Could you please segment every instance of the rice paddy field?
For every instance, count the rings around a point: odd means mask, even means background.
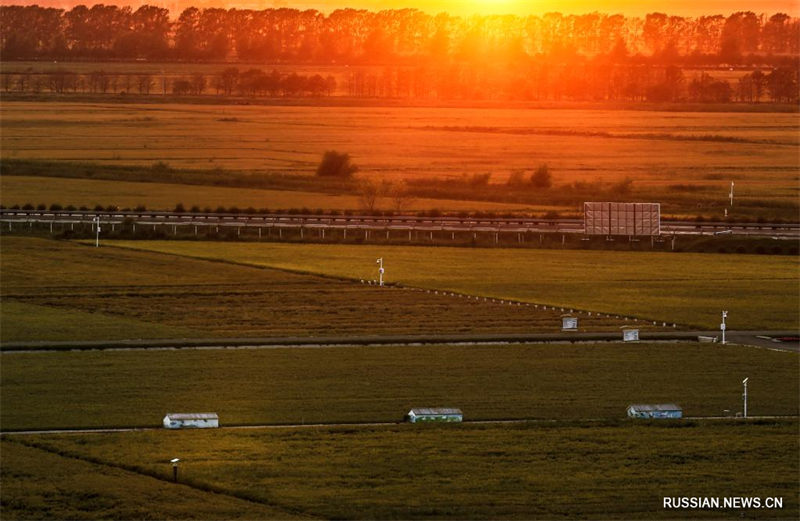
[[[456,178],[491,172],[493,182],[504,182],[513,171],[533,169],[546,162],[553,173],[554,185],[585,182],[614,183],[626,178],[633,179],[635,192],[652,199],[671,190],[683,197],[702,195],[704,208],[716,201],[720,208],[725,205],[730,181],[735,181],[740,205],[783,208],[788,217],[797,206],[798,113],[727,113],[546,109],[391,107],[270,106],[43,102],[9,102],[0,107],[2,159],[38,160],[148,166],[161,161],[177,169],[215,169],[312,175],[325,149],[349,152],[365,177],[386,180],[425,178]]]
[[[303,519],[286,511],[244,499],[185,486],[170,487],[161,479],[113,466],[111,462],[92,462],[66,456],[11,441],[4,437],[0,441],[3,458],[0,474],[3,484],[0,490],[0,509],[5,519],[194,519],[200,511],[203,519],[214,520],[253,519]]]
[[[797,422],[775,422],[751,424],[686,422],[681,424],[559,424],[357,427],[205,432],[147,432],[94,435],[56,435],[3,438],[4,452],[26,451],[4,464],[3,509],[14,517],[28,518],[48,512],[52,517],[93,518],[80,504],[101,505],[117,502],[137,513],[114,487],[129,480],[136,491],[157,480],[161,486],[149,509],[179,518],[194,518],[184,499],[168,504],[174,496],[199,497],[198,510],[213,502],[207,518],[215,518],[239,503],[251,517],[288,519],[304,516],[327,519],[551,519],[555,518],[640,519],[710,518],[793,519],[797,514]],[[696,494],[723,497],[751,496],[783,498],[782,509],[664,510],[663,497],[681,497]],[[54,491],[42,477],[41,458],[59,468],[95,469],[110,477],[108,485],[91,479],[83,492],[91,497],[79,502],[69,496],[76,491],[69,483]],[[179,484],[169,483],[172,457],[180,457]],[[33,483],[15,496],[22,475]],[[47,491],[51,500],[43,505],[35,493]]]
[[[793,519],[797,516],[799,383],[796,353],[729,345],[643,343],[639,344],[370,346],[323,348],[5,352],[0,355],[0,424],[3,430],[0,500],[3,519],[85,519],[161,517],[176,519],[439,519],[666,518],[680,517]],[[461,280],[464,293],[522,295],[542,286],[534,299],[558,301],[555,280],[582,283],[581,301],[591,303],[591,293],[633,280],[659,316],[674,314],[655,295],[666,285],[689,294],[706,271],[688,271],[702,256],[591,252],[390,248],[386,275],[438,287],[439,294],[356,284],[352,278],[374,278],[375,247],[267,244],[130,242],[125,248],[20,237],[2,237],[2,338],[25,339],[135,338],[381,331],[460,330],[464,327],[514,331],[558,323],[559,314],[444,295],[439,291]],[[792,257],[742,256],[722,269],[731,277],[749,275],[749,285],[733,287],[740,294],[758,283],[772,297],[748,306],[753,323],[763,324],[789,302],[793,278],[769,277],[791,265]],[[204,432],[147,431],[86,434],[7,434],[22,429],[157,427],[166,411],[217,411],[224,427],[268,424],[286,427],[222,429]],[[732,416],[741,409],[741,378],[750,376],[750,415],[796,417],[744,421],[731,419],[636,422],[624,419],[626,406],[635,402],[677,402],[688,417]],[[778,497],[784,501],[782,509],[664,510],[662,497],[699,495]],[[411,407],[433,405],[461,407],[468,422],[460,425],[395,425]],[[649,280],[648,269],[683,268],[681,278]],[[181,458],[179,484],[171,483],[171,458]],[[693,314],[708,302],[681,296]],[[605,299],[617,309],[631,296],[611,295]],[[479,424],[470,420],[525,420],[521,423]],[[618,328],[621,324],[605,319],[594,326]]]
[[[319,193],[285,190],[271,190],[160,183],[26,176],[5,176],[0,176],[0,203],[8,207],[30,203],[35,205],[44,204],[48,207],[53,204],[93,207],[99,205],[105,207],[110,205],[122,208],[133,208],[142,205],[150,209],[173,209],[179,202],[188,208],[195,205],[202,209],[224,207],[283,209],[296,208],[335,210],[341,211],[360,208],[361,203],[356,195]],[[541,213],[559,209],[555,206],[494,203],[490,202],[417,198],[409,201],[406,210],[421,210],[436,208],[445,211],[484,211],[505,212],[536,211]]]
[[[0,315],[2,341],[99,340],[147,338],[263,337],[310,337],[360,335],[560,332],[562,311],[503,303],[394,287],[381,288],[356,281],[227,262],[212,261],[168,254],[28,238],[3,237],[2,244],[3,275],[0,288],[3,304]],[[625,319],[583,315],[580,322],[580,331],[619,331]]]
[[[113,241],[118,246],[198,258],[220,260],[256,266],[271,267],[358,279],[375,279],[377,275],[374,258],[384,257],[387,280],[413,286],[461,292],[474,295],[507,299],[671,322],[704,329],[717,329],[721,310],[729,310],[729,329],[797,329],[800,319],[800,260],[795,256],[645,252],[629,252],[557,250],[483,249],[435,247],[352,245],[223,243],[174,241]]]
[[[797,353],[720,344],[646,343],[632,344],[393,345],[314,348],[0,351],[0,519],[676,519],[697,518],[798,519],[800,382]],[[358,194],[315,187],[314,172],[324,150],[346,151],[361,168],[357,178],[377,180],[464,180],[487,173],[494,184],[547,163],[555,187],[528,205],[417,198],[410,210],[579,213],[580,208],[550,201],[568,184],[603,188],[631,179],[630,200],[663,200],[671,215],[722,218],[731,181],[736,182],[735,218],[798,220],[799,112],[609,110],[599,105],[432,107],[345,103],[224,105],[170,102],[131,103],[111,96],[105,101],[4,101],[0,106],[0,162],[64,165],[63,176],[1,175],[0,203],[161,208],[201,207],[357,209]],[[3,235],[0,239],[0,343],[141,339],[559,332],[562,312],[580,310],[580,331],[619,331],[621,327],[716,329],[725,308],[730,329],[800,329],[800,267],[797,256],[233,242],[107,241],[99,249],[83,243]],[[162,181],[164,171],[193,175],[275,175],[307,180],[308,191],[234,188]],[[689,496],[782,498],[781,509],[668,510],[662,498]],[[205,431],[168,431],[158,428],[165,413],[217,411],[223,428]],[[399,424],[408,408],[433,406],[462,408],[466,423],[450,425]],[[690,420],[636,421],[624,418],[629,403],[678,403]],[[136,182],[110,171],[100,179],[79,178],[83,165],[141,168]],[[10,431],[114,427],[150,428],[128,432],[24,434]],[[741,380],[750,377],[748,421],[732,418],[742,409]],[[377,257],[383,257],[390,288],[375,287]],[[102,64],[112,74],[130,74],[131,64]],[[181,458],[179,483],[173,483],[170,458]],[[181,76],[201,69],[187,63],[169,73]],[[147,63],[141,70],[162,77],[161,65]],[[74,64],[83,73],[96,64]],[[59,64],[36,65],[38,73]],[[220,66],[201,66],[208,75]]]
[[[753,416],[797,416],[800,384],[797,372],[798,353],[729,345],[687,343],[621,344],[587,344],[380,346],[316,348],[133,350],[34,353],[18,352],[2,353],[0,419],[4,430],[122,427],[157,427],[168,411],[214,411],[220,415],[222,425],[399,422],[410,408],[435,405],[462,408],[466,420],[543,420],[624,419],[629,403],[679,403],[686,416],[732,416],[741,409],[741,379],[750,376],[749,414]]]

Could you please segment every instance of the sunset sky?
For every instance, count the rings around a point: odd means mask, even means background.
[[[68,8],[78,4],[91,5],[98,3],[138,6],[143,4],[160,5],[178,12],[187,6],[208,7],[235,7],[257,9],[276,7],[288,7],[300,9],[316,9],[326,13],[339,8],[349,7],[373,10],[394,9],[409,7],[433,13],[444,11],[459,15],[500,13],[527,14],[542,14],[548,12],[577,13],[597,12],[641,15],[652,12],[664,12],[677,15],[694,16],[713,14],[729,14],[733,12],[750,10],[759,13],[769,13],[784,12],[793,16],[800,16],[800,0],[578,0],[281,0],[153,0],[149,1],[127,0],[40,0],[36,1],[16,0],[0,0],[1,5],[39,4],[38,5]]]
[[[375,10],[406,7],[412,7],[431,12],[446,11],[456,14],[489,13],[540,14],[547,12],[556,11],[564,13],[609,12],[618,12],[634,15],[657,11],[691,16],[700,14],[719,13],[724,14],[742,10],[752,10],[758,12],[774,12],[783,11],[794,15],[800,11],[800,0],[604,0],[402,0],[314,0],[307,2],[277,1],[275,3],[289,6],[305,4],[323,11],[328,11],[344,5],[361,7]]]

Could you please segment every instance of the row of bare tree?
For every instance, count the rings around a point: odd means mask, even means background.
[[[99,4],[89,7],[82,5],[67,10],[35,6],[0,6],[0,47],[4,60],[31,59],[125,59],[240,61],[311,63],[419,64],[421,59],[441,64],[450,61],[482,62],[487,60],[513,62],[529,57],[547,56],[558,62],[575,55],[588,56],[607,55],[619,62],[634,56],[646,56],[660,64],[713,62],[734,64],[755,59],[774,64],[782,57],[800,55],[800,20],[780,12],[769,16],[748,11],[692,18],[652,12],[643,18],[593,13],[572,16],[554,12],[541,16],[506,15],[459,17],[441,13],[433,16],[414,9],[385,10],[378,12],[343,8],[326,15],[317,11],[284,8],[260,10],[207,8],[187,8],[174,20],[167,9],[146,4],[136,9]]]

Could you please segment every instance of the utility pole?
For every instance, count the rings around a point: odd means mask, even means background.
[[[99,247],[100,222],[100,217],[96,215],[93,219],[96,231],[96,242],[95,247]]]

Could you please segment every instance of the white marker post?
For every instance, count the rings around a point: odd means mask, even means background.
[[[735,182],[731,181],[729,196],[730,200],[730,204],[731,208],[733,206],[734,190],[734,183]]]
[[[380,258],[376,260],[376,263],[379,264],[379,286],[383,286],[384,284],[383,277],[384,273],[383,260],[384,259]]]
[[[96,242],[95,247],[99,247],[100,222],[100,218],[101,217],[97,216],[93,218],[93,220],[96,231]]]
[[[178,479],[178,462],[181,460],[178,458],[174,458],[169,461],[172,463],[173,469],[173,481],[177,483]]]
[[[743,411],[743,417],[747,419],[747,385],[749,378],[749,376],[742,381],[743,385],[743,400],[744,404]]]
[[[725,335],[726,329],[726,325],[725,320],[727,316],[728,311],[722,311],[722,322],[720,325],[720,329],[722,333],[722,344],[725,345],[726,343]]]

